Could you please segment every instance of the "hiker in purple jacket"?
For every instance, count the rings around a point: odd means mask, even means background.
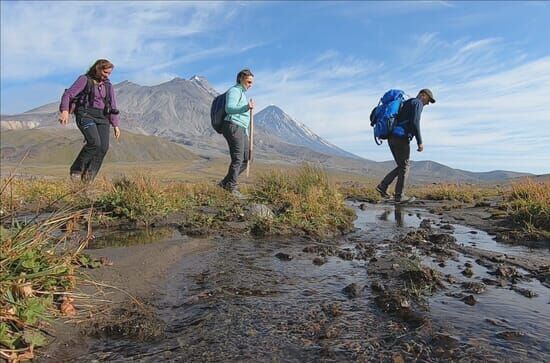
[[[71,179],[79,178],[83,181],[90,182],[95,178],[101,166],[109,147],[109,135],[110,123],[114,129],[114,136],[118,140],[120,136],[119,119],[114,89],[108,78],[112,72],[114,65],[106,59],[98,59],[85,74],[80,76],[69,89],[65,90],[61,99],[59,121],[63,125],[67,125],[69,118],[69,114],[74,112],[77,126],[84,136],[86,143],[70,168]]]

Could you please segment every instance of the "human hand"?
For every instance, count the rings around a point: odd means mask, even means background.
[[[251,110],[255,108],[255,103],[252,98],[251,100],[250,98],[248,105]]]
[[[69,116],[69,112],[66,110],[60,113],[58,117],[58,121],[63,125],[66,125],[68,122]]]
[[[117,140],[120,138],[120,128],[118,127],[114,127],[114,135]]]
[[[423,145],[424,144],[419,144],[417,150],[418,152],[422,152],[424,148]]]

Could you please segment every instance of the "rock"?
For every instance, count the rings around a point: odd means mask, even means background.
[[[446,230],[453,231],[456,229],[450,224],[445,224],[440,227],[440,228]]]
[[[361,203],[359,206],[359,209],[363,210],[363,211],[367,209],[367,205],[365,203]]]
[[[463,298],[462,297],[462,301],[469,305],[473,306],[474,305],[478,302],[477,301],[473,295],[468,295]]]
[[[453,284],[457,282],[457,280],[453,275],[449,274],[448,274],[446,276],[445,274],[445,279],[448,283]]]
[[[471,277],[475,274],[474,273],[472,269],[472,268],[467,267],[469,268],[464,269],[462,272],[463,275],[467,277]]]
[[[293,259],[293,256],[290,255],[286,253],[280,252],[274,256],[280,260],[285,261],[289,261]]]
[[[431,228],[432,221],[429,219],[425,219],[421,221],[419,228],[423,229],[427,229],[430,230]]]
[[[254,203],[255,204],[250,204],[247,210],[248,215],[250,219],[257,218],[265,219],[270,220],[274,219],[275,216],[272,210],[268,207],[266,205]]]
[[[500,277],[509,278],[516,276],[520,276],[519,275],[516,268],[512,266],[504,266],[502,265],[497,267],[495,274]]]
[[[433,243],[438,244],[447,244],[456,242],[456,238],[453,236],[449,234],[442,233],[440,234],[432,234],[428,236],[428,240]]]
[[[483,278],[482,281],[483,283],[487,285],[498,286],[503,287],[504,285],[505,284],[501,281],[499,281],[487,278]]]
[[[466,262],[465,265],[465,267],[472,268],[473,266],[471,262]]]
[[[349,261],[353,260],[354,256],[354,253],[350,251],[341,251],[338,253],[338,257],[344,260]]]
[[[322,309],[325,314],[329,316],[336,317],[342,315],[342,307],[340,303],[336,302],[332,303],[322,304]]]
[[[485,291],[486,287],[486,285],[482,283],[476,282],[465,282],[460,285],[467,291],[476,294],[480,294]]]
[[[438,266],[443,268],[446,267],[446,263],[444,262],[440,262],[438,265]]]
[[[513,290],[522,295],[529,298],[537,297],[538,295],[537,293],[531,290],[525,288],[521,288],[516,286],[513,286],[512,289]]]
[[[322,339],[330,339],[338,337],[340,334],[340,329],[335,325],[329,325],[322,329],[319,336]]]
[[[349,298],[354,298],[358,297],[361,293],[361,289],[362,290],[356,283],[351,283],[343,289],[343,291],[348,297]]]
[[[478,234],[478,232],[473,230],[472,230],[467,233],[471,234]]]
[[[510,341],[511,340],[515,340],[524,336],[525,334],[524,332],[520,331],[515,331],[509,330],[511,331],[506,331],[498,332],[496,335],[496,337],[502,339]]]
[[[320,266],[326,263],[326,259],[322,257],[315,257],[312,262],[314,262],[312,263],[318,266]]]
[[[377,281],[376,281],[371,284],[371,288],[373,291],[382,292],[386,290],[385,286],[381,283]]]

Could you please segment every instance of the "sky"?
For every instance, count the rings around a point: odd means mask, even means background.
[[[194,75],[206,77],[215,89],[222,92],[232,85],[239,69],[250,68],[255,76],[255,85],[247,94],[256,101],[257,110],[274,103],[296,120],[337,146],[368,159],[382,161],[392,159],[388,147],[375,145],[368,115],[385,91],[392,88],[402,89],[413,98],[421,88],[431,88],[437,101],[423,109],[421,125],[425,151],[411,153],[412,160],[432,160],[452,167],[473,171],[508,170],[541,174],[550,172],[550,2],[475,1],[337,2],[189,2],[169,1],[59,2],[1,1],[1,114],[17,114],[59,99],[63,91],[98,58],[107,58],[116,65],[111,78],[114,83],[128,80],[141,85],[155,85],[177,77],[188,79]]]

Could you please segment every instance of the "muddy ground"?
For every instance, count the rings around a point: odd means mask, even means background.
[[[491,236],[510,232],[510,227],[495,219],[492,205],[458,207],[453,203],[421,201],[402,210],[390,205],[352,204],[359,216],[356,230],[342,237],[326,239],[268,237],[254,238],[246,234],[243,226],[226,226],[223,232],[205,231],[206,238],[187,237],[181,229],[166,227],[150,231],[147,238],[118,234],[110,239],[119,241],[121,246],[109,247],[107,231],[98,231],[98,248],[86,251],[94,256],[107,258],[113,265],[85,271],[94,280],[113,287],[84,284],[81,292],[94,295],[94,299],[77,301],[78,317],[55,325],[56,340],[40,355],[39,362],[80,361],[175,361],[179,362],[272,361],[298,362],[315,361],[333,362],[350,361],[542,361],[550,359],[549,322],[536,322],[538,316],[549,316],[550,259],[548,252],[526,253],[505,247],[490,251],[491,241],[463,243],[458,238],[486,231]],[[533,327],[522,327],[522,318],[506,317],[506,308],[513,314],[516,301],[540,301],[533,311]],[[503,314],[495,316],[483,311],[483,306],[500,306],[498,299],[508,299],[512,304],[503,304]],[[462,323],[451,324],[447,318],[451,316]],[[464,230],[463,234],[454,234],[455,228]],[[363,210],[377,212],[362,215]]]

